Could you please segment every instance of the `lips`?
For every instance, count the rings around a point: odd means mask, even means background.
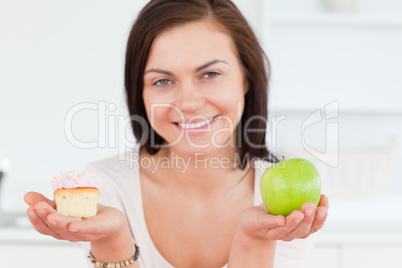
[[[197,129],[202,128],[207,125],[214,121],[217,117],[218,116],[215,116],[211,118],[206,120],[201,121],[197,120],[188,120],[188,121],[192,121],[194,123],[174,123],[177,125],[181,128],[184,129]],[[195,122],[193,121],[197,121]]]

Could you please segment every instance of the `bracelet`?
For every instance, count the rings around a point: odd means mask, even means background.
[[[138,258],[139,256],[140,250],[138,246],[134,243],[135,247],[135,253],[133,257],[125,261],[116,263],[104,263],[96,260],[93,255],[92,252],[92,250],[89,251],[89,253],[88,257],[91,263],[95,264],[96,267],[113,268],[118,268],[127,266],[134,263]]]

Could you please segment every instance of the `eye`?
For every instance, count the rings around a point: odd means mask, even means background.
[[[160,79],[156,81],[153,84],[153,85],[158,86],[167,86],[171,84],[172,82],[168,79]]]
[[[220,75],[220,73],[213,71],[209,71],[211,72],[204,73],[202,77],[205,78],[212,78]]]

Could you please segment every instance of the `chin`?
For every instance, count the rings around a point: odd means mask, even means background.
[[[205,143],[207,142],[201,143],[188,143],[185,139],[184,141],[179,143],[172,147],[176,151],[181,155],[186,156],[193,156],[202,154],[206,156],[211,156],[222,155],[219,153],[224,150],[228,150],[235,149],[236,145],[235,143],[233,144],[228,143],[230,142],[224,142],[220,143],[218,140],[215,145],[215,143]],[[225,145],[220,145],[220,144],[224,144]]]

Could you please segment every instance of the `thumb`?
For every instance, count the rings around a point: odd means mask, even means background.
[[[270,229],[285,225],[286,220],[284,216],[280,215],[273,215],[269,213],[265,204],[263,203],[262,203],[256,207],[261,211],[260,218],[260,223],[266,228]]]
[[[39,202],[44,201],[53,207],[55,206],[55,205],[54,201],[47,198],[43,195],[39,193],[35,192],[29,192],[24,195],[24,200],[27,205],[32,206],[38,203]]]

